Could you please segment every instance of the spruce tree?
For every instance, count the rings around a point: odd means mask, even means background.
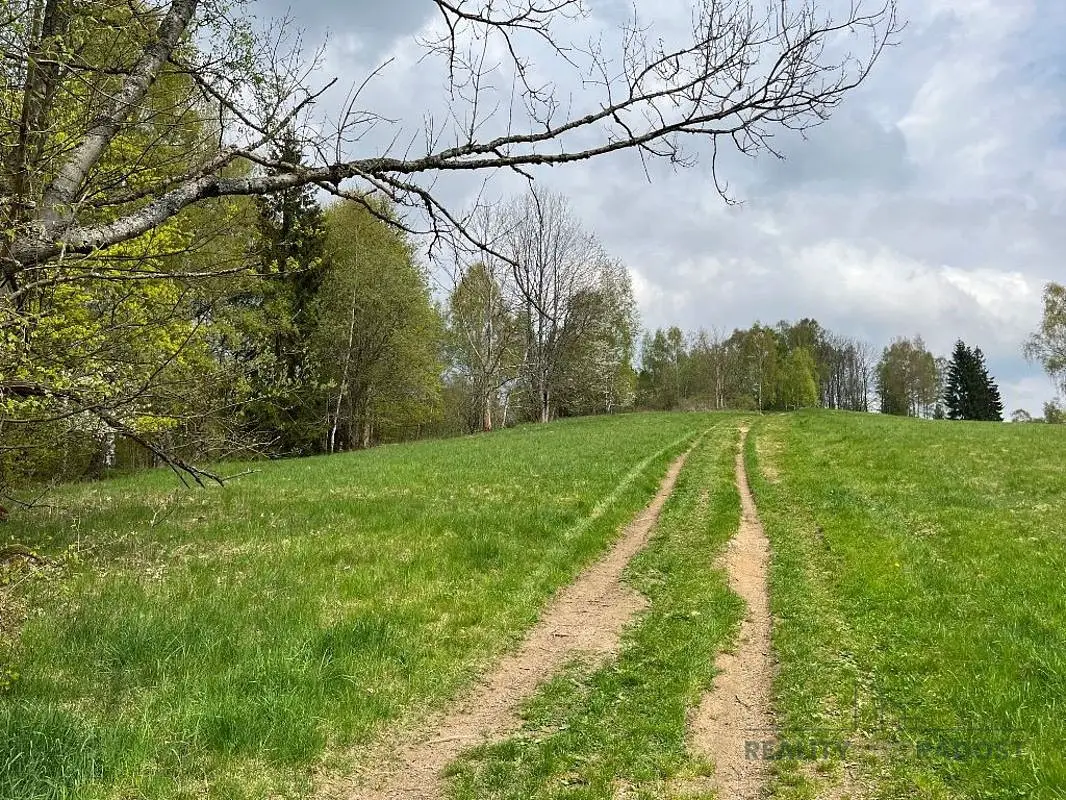
[[[252,401],[241,410],[242,424],[255,439],[268,442],[270,450],[281,453],[304,453],[319,449],[319,432],[315,426],[315,383],[311,355],[311,340],[315,330],[314,309],[325,271],[326,227],[324,213],[310,187],[297,187],[255,200],[255,237],[250,251],[258,277],[245,282],[242,291],[231,299],[239,343],[238,353],[246,371]],[[299,142],[293,130],[286,132],[271,153],[272,163],[297,166],[304,161]],[[272,174],[284,168],[267,169]]]
[[[967,346],[967,359],[964,373],[963,390],[964,403],[963,407],[964,413],[961,419],[968,420],[980,420],[984,418],[984,409],[987,404],[986,388],[982,373],[982,367],[976,352]]]
[[[991,377],[988,377],[990,397],[989,413],[988,420],[1002,422],[1003,420],[1003,411],[1004,407],[998,386]]]
[[[944,399],[948,418],[953,420],[968,419],[969,405],[967,388],[969,384],[968,377],[971,371],[972,354],[962,341],[958,340],[955,345],[947,371],[948,376]]]
[[[944,400],[949,418],[955,420],[973,420],[1002,421],[1003,406],[998,387],[988,373],[981,348],[971,349],[960,340],[956,344],[947,371],[947,382],[944,394]]]
[[[998,387],[988,372],[983,353],[979,347],[973,351],[974,368],[975,404],[973,419],[988,421],[1003,421],[1003,405]]]
[[[305,363],[309,337],[314,326],[311,316],[312,302],[322,282],[324,272],[325,218],[311,187],[303,186],[256,199],[259,234],[257,252],[260,272],[269,282],[266,306],[272,306],[273,348],[280,372],[279,379],[291,382],[299,380]],[[284,134],[272,155],[272,160],[278,163],[300,165],[304,158],[298,139],[291,129]]]

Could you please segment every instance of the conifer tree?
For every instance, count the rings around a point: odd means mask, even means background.
[[[978,347],[972,352],[975,364],[975,376],[974,381],[977,395],[975,405],[976,419],[987,421],[1003,421],[1003,405],[999,390],[997,385],[988,372],[983,353]]]
[[[1002,421],[1003,405],[998,387],[989,374],[980,348],[972,349],[959,339],[956,343],[947,371],[948,375],[944,396],[948,417],[954,420],[971,420]]]
[[[303,185],[255,200],[256,230],[250,253],[257,275],[247,279],[231,299],[232,348],[245,371],[252,400],[241,410],[242,425],[254,439],[270,442],[270,450],[281,453],[298,453],[316,450],[319,433],[315,418],[311,343],[316,327],[314,309],[325,271],[326,222],[312,189]],[[290,130],[283,135],[271,155],[273,163],[300,165],[304,159],[296,133]]]
[[[968,419],[971,410],[969,404],[969,377],[972,372],[972,355],[966,346],[961,340],[957,340],[948,367],[948,376],[944,399],[948,418],[953,420]]]
[[[308,339],[314,327],[311,317],[312,302],[322,282],[324,271],[323,261],[326,233],[324,214],[310,186],[301,186],[257,199],[259,238],[257,249],[260,273],[268,280],[269,287],[265,293],[271,316],[274,354],[281,372],[280,378],[289,381],[297,381],[308,347]],[[305,160],[294,131],[290,129],[285,133],[271,157],[277,163],[300,165]]]

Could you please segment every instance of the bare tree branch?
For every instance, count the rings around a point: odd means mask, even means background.
[[[369,157],[335,160],[277,174],[227,178],[222,168],[239,156],[250,158],[299,112],[321,95],[305,89],[293,108],[259,122],[200,75],[197,84],[256,136],[244,147],[227,149],[155,199],[105,222],[82,221],[52,212],[71,203],[91,169],[162,68],[197,10],[196,0],[174,0],[160,25],[156,36],[127,77],[114,102],[85,134],[42,197],[39,225],[25,230],[10,246],[9,259],[22,266],[54,260],[64,253],[89,253],[138,237],[198,202],[212,197],[268,194],[301,185],[383,180],[424,202],[426,188],[411,179],[450,172],[513,169],[572,163],[627,149],[637,149],[642,157],[663,157],[680,164],[692,163],[680,144],[684,136],[710,138],[716,156],[720,139],[729,140],[741,153],[776,152],[771,140],[777,128],[802,130],[823,121],[849,90],[860,84],[899,28],[893,0],[868,11],[856,4],[841,22],[818,15],[813,4],[773,0],[762,19],[742,0],[700,0],[696,3],[691,42],[671,49],[648,39],[636,20],[624,29],[619,73],[601,52],[590,47],[588,55],[606,101],[585,113],[554,119],[560,104],[537,99],[547,90],[523,84],[522,96],[532,100],[527,130],[511,124],[507,133],[479,140],[482,84],[490,67],[483,58],[461,59],[460,50],[469,37],[503,36],[519,76],[525,62],[518,55],[518,36],[529,35],[550,43],[557,54],[573,52],[555,34],[551,24],[584,12],[574,0],[477,3],[434,1],[445,23],[445,34],[430,47],[447,54],[452,86],[473,86],[472,113],[458,130],[460,142],[414,157],[379,154]],[[825,53],[838,37],[868,35],[865,54],[829,59]],[[350,106],[338,129],[380,122],[373,114],[356,115]],[[460,62],[473,72],[463,81],[454,71]],[[726,189],[717,179],[717,157],[710,165],[720,192]],[[567,146],[592,137],[600,140],[595,144]]]

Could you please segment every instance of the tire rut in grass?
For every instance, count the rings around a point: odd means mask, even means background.
[[[694,752],[715,763],[715,774],[707,780],[711,787],[690,787],[694,789],[714,788],[721,800],[753,800],[761,795],[768,773],[768,761],[762,757],[763,742],[774,742],[774,729],[771,699],[774,665],[771,649],[771,621],[768,592],[769,543],[758,517],[745,470],[744,447],[748,431],[746,427],[740,430],[740,447],[736,461],[736,482],[741,501],[741,516],[738,532],[729,543],[722,559],[731,589],[745,601],[747,608],[732,652],[721,652],[716,659],[717,676],[712,690],[704,695],[690,723],[691,746]]]
[[[691,448],[673,462],[652,501],[629,524],[607,554],[556,595],[516,652],[504,657],[461,702],[413,736],[391,744],[377,767],[357,780],[357,786],[328,792],[329,797],[345,797],[351,800],[436,800],[443,792],[442,770],[470,747],[507,735],[520,727],[517,709],[543,682],[577,656],[588,654],[598,658],[617,652],[624,626],[647,605],[645,598],[622,582],[622,575],[630,560],[647,545],[661,510],[672,491]]]

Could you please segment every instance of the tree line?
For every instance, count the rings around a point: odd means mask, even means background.
[[[684,166],[686,140],[697,137],[756,156],[779,129],[803,130],[825,120],[848,92],[862,82],[899,29],[893,1],[873,10],[792,14],[783,0],[778,14],[723,14],[717,0],[692,0],[691,27],[666,40],[635,16],[593,49],[566,39],[573,22],[589,13],[578,0],[544,4],[522,0],[468,7],[426,0],[446,33],[419,39],[425,68],[441,70],[444,113],[397,121],[361,104],[362,89],[389,66],[354,82],[344,108],[322,109],[331,82],[284,24],[254,25],[244,0],[13,0],[0,4],[0,403],[0,491],[27,479],[58,479],[122,460],[124,447],[170,467],[185,481],[220,480],[196,461],[251,450],[269,453],[329,452],[389,439],[411,428],[476,415],[440,409],[470,405],[485,424],[624,406],[633,381],[627,354],[624,272],[597,253],[580,273],[559,272],[560,258],[518,232],[497,248],[437,192],[442,176],[510,170],[529,179],[540,165],[564,165],[627,149]],[[504,260],[511,272],[467,280],[467,289],[495,281],[506,335],[499,363],[462,357],[457,325],[432,301],[423,265],[411,256],[422,234],[437,244],[470,246]],[[570,70],[579,90],[529,80],[530,75]],[[822,59],[823,44],[848,39],[855,49],[845,58]],[[336,204],[315,211],[305,191],[334,196]]]
[[[633,345],[638,323],[628,270],[584,230],[564,197],[535,190],[478,213],[477,230],[490,244],[474,259],[457,263],[450,290],[435,298],[428,270],[390,204],[378,198],[336,201],[323,207],[314,189],[301,185],[263,198],[239,200],[214,209],[220,231],[196,247],[181,247],[182,228],[174,227],[178,246],[153,240],[141,255],[159,262],[161,276],[126,287],[68,282],[65,292],[38,297],[35,326],[10,374],[27,385],[60,375],[86,391],[97,385],[124,400],[102,420],[78,413],[71,397],[56,395],[9,401],[0,460],[0,481],[8,488],[35,481],[97,475],[109,467],[202,462],[236,457],[309,455],[364,448],[383,442],[472,432],[517,423],[632,408],[634,399]],[[238,266],[239,272],[223,281],[184,280],[205,258]],[[304,158],[294,135],[283,138],[275,159],[298,164]],[[103,257],[93,269],[109,269]]]
[[[948,361],[931,357],[920,339],[895,341],[880,353],[805,320],[723,334],[662,330],[641,337],[628,273],[576,220],[565,199],[535,191],[466,215],[435,196],[436,180],[447,172],[510,169],[524,175],[539,164],[565,164],[628,148],[684,165],[683,137],[695,134],[757,154],[776,130],[819,123],[862,80],[897,29],[894,4],[841,19],[811,14],[738,15],[723,28],[715,0],[695,0],[691,37],[668,47],[637,20],[620,32],[623,70],[611,72],[597,49],[582,66],[559,32],[583,8],[571,0],[547,6],[515,0],[507,8],[464,12],[432,0],[452,34],[422,43],[452,84],[451,133],[429,128],[420,147],[399,132],[385,150],[366,152],[365,133],[398,123],[352,104],[333,129],[308,120],[321,96],[297,51],[286,52],[284,25],[262,35],[227,1],[21,0],[0,6],[0,144],[0,493],[27,481],[89,475],[116,463],[164,463],[188,480],[218,479],[197,464],[234,455],[327,453],[423,435],[443,435],[579,414],[682,407],[789,409],[810,405],[926,416],[996,418],[999,395],[976,347]],[[524,82],[528,38],[585,74],[610,74],[605,98],[559,103],[551,88]],[[1052,283],[1045,294],[1045,318],[1025,349],[1064,388],[1064,289]],[[478,253],[457,263],[447,293],[434,293],[419,248],[424,236]],[[841,30],[871,34],[865,54],[821,65],[811,54]],[[510,115],[478,97],[511,86]],[[481,58],[466,58],[471,40],[506,45],[480,48]]]
[[[920,336],[895,339],[879,353],[868,343],[832,332],[811,318],[734,330],[641,329],[628,270],[585,230],[565,197],[535,190],[475,211],[469,225],[484,245],[476,255],[456,261],[447,291],[435,294],[415,243],[389,203],[375,196],[322,203],[310,186],[297,186],[261,198],[229,200],[188,221],[202,241],[188,247],[189,231],[179,225],[140,247],[136,258],[159,265],[152,278],[133,284],[68,282],[62,291],[36,297],[34,335],[14,373],[27,383],[59,374],[86,388],[100,382],[125,401],[104,420],[74,413],[70,397],[54,396],[9,404],[0,463],[4,485],[96,474],[109,467],[168,463],[159,453],[188,463],[249,455],[276,457],[338,452],[417,437],[455,435],[562,417],[640,409],[724,409],[783,411],[812,407],[949,419],[1002,420],[1003,405],[981,350],[958,341],[950,358],[934,357]],[[1049,316],[1026,350],[1054,371],[1061,368],[1062,293],[1052,285],[1047,295]],[[274,159],[298,165],[304,157],[296,135],[282,136]],[[207,261],[234,265],[235,275],[210,280],[186,279]],[[125,254],[110,254],[93,265],[100,272]]]
[[[1002,421],[1004,408],[998,385],[990,374],[982,350],[957,340],[950,357],[934,356],[920,336],[896,338],[877,355],[870,344],[831,333],[812,318],[793,323],[783,321],[772,327],[757,323],[747,330],[737,329],[729,335],[701,330],[688,334],[673,326],[643,336],[638,377],[638,406],[649,408],[685,408],[783,410],[813,406],[858,411],[876,410],[887,414],[957,420]],[[1061,396],[1066,394],[1066,285],[1052,282],[1045,285],[1041,323],[1022,348],[1029,361],[1041,365]],[[1066,408],[1061,397],[1044,403],[1040,417],[1018,408],[1011,414],[1014,422],[1066,423]]]
[[[949,419],[1002,420],[1003,405],[981,350],[958,341],[950,358],[934,357],[920,336],[895,339],[879,353],[868,343],[832,332],[811,318],[731,331],[664,329],[642,332],[628,270],[583,227],[566,198],[534,189],[503,203],[477,209],[469,225],[484,245],[475,256],[456,261],[448,290],[435,296],[416,246],[389,202],[371,196],[323,204],[310,186],[297,186],[260,198],[225,201],[139,245],[131,256],[157,267],[150,280],[89,284],[72,277],[60,291],[34,297],[34,330],[11,371],[26,384],[61,375],[82,389],[101,384],[124,401],[104,418],[76,414],[71,398],[58,395],[8,403],[0,479],[9,487],[36,480],[98,474],[108,467],[167,463],[160,453],[187,463],[248,455],[287,456],[340,452],[410,438],[461,434],[562,417],[640,409],[727,409],[781,411],[812,407]],[[1027,353],[1061,375],[1062,291],[1051,285],[1043,329],[1029,343]],[[305,158],[295,134],[281,137],[274,160],[297,165]],[[189,279],[207,261],[234,265],[234,275],[211,280]],[[104,273],[132,251],[99,256],[92,269]],[[1054,404],[1044,411],[1047,421],[1058,420]]]
[[[810,317],[796,322],[781,321],[772,327],[757,323],[749,329],[736,329],[728,336],[702,329],[686,335],[677,326],[644,335],[641,366],[638,376],[638,403],[641,407],[663,409],[692,408],[774,411],[813,407],[859,411],[877,410],[884,414],[965,420],[1002,420],[1003,408],[997,385],[989,374],[981,350],[958,342],[951,359],[933,357],[920,336],[896,339],[877,356],[870,344],[831,332]]]
[[[641,366],[638,381],[640,406],[661,409],[699,407],[713,409],[786,410],[819,405],[829,408],[868,411],[874,353],[867,344],[831,333],[811,318],[794,323],[782,322],[773,327],[755,323],[749,330],[736,329],[729,335],[702,329],[686,336],[677,326],[644,335]]]

